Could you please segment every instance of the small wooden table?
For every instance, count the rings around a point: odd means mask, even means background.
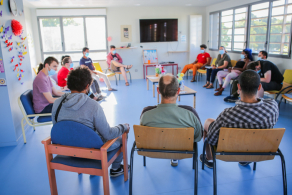
[[[147,77],[148,67],[156,67],[156,65],[167,66],[172,66],[172,73],[174,76],[174,66],[176,66],[176,74],[178,74],[178,64],[174,63],[168,63],[160,64],[156,63],[146,64],[144,62],[143,67],[143,76],[145,80],[145,74]],[[146,74],[145,72],[146,70]]]
[[[178,98],[179,102],[180,100],[180,96],[187,95],[193,95],[194,97],[193,107],[196,108],[196,94],[197,92],[192,89],[188,87],[184,86],[184,90],[182,91],[180,91]],[[160,94],[158,94],[157,99],[158,105],[159,103],[159,98]],[[160,88],[158,87],[160,86],[156,85],[157,88]]]
[[[147,85],[147,90],[149,90],[149,79],[153,84],[153,97],[155,97],[155,88],[154,84],[159,82],[159,78],[161,77],[157,77],[154,75],[146,75]]]

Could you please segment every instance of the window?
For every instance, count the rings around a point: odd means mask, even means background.
[[[266,50],[272,56],[290,57],[291,49],[291,34],[292,4],[292,0],[279,0],[275,1],[266,1],[259,3],[257,3],[238,8],[226,10],[210,14],[210,30],[209,37],[210,49],[214,49],[218,50],[218,44],[225,46],[228,51],[238,52],[247,47],[252,49],[253,53],[257,53],[262,50]],[[216,22],[214,22],[216,16],[219,17],[221,26],[219,34],[220,39],[218,40],[217,36]]]
[[[209,35],[209,47],[210,49],[214,49],[218,50],[219,46],[218,44],[219,42],[219,12],[215,13],[214,13],[210,15],[210,31],[211,33]]]
[[[83,16],[79,17],[38,17],[39,23],[41,40],[42,50],[42,54],[44,59],[49,56],[53,56],[60,60],[63,55],[70,55],[73,61],[79,61],[82,56],[82,48],[86,46],[90,48],[90,56],[92,60],[102,60],[106,59],[107,50],[106,31],[106,21],[104,16],[92,17]]]

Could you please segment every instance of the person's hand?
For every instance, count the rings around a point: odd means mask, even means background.
[[[229,67],[228,70],[228,72],[231,72],[232,68],[233,67]]]
[[[92,72],[97,75],[98,73],[95,71]]]
[[[216,69],[216,66],[212,66],[212,69]]]
[[[128,125],[126,122],[125,126],[127,127],[127,130],[124,132],[129,133],[130,129],[129,123]]]

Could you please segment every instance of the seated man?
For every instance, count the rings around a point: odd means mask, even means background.
[[[107,121],[102,106],[94,100],[89,98],[87,94],[88,94],[92,80],[91,73],[89,69],[80,67],[72,71],[68,74],[67,85],[71,92],[65,94],[55,102],[53,106],[52,117],[53,124],[56,124],[55,116],[58,108],[61,103],[62,105],[59,111],[57,122],[67,120],[81,123],[89,127],[94,131],[100,136],[104,143],[112,139],[119,137],[119,138],[113,145],[109,147],[108,151],[112,151],[118,147],[122,144],[122,139],[121,135],[125,132],[129,132],[130,128],[128,124],[120,124],[114,127],[110,127]],[[115,177],[123,174],[123,167],[121,164],[123,157],[122,152],[116,159],[113,163],[110,172],[111,177]]]
[[[283,76],[276,65],[269,61],[265,60],[258,60],[260,61],[253,62],[248,65],[247,69],[255,70],[260,76],[261,77],[260,81],[261,81],[262,88],[258,93],[258,97],[262,98],[264,95],[264,91],[271,91],[275,90],[278,91],[282,89],[283,82],[284,78]]]
[[[159,88],[158,93],[161,94],[162,99],[160,104],[156,106],[150,106],[143,109],[140,120],[140,124],[144,126],[156,127],[167,128],[175,128],[194,127],[194,142],[198,142],[201,140],[203,131],[202,125],[198,115],[194,108],[187,106],[177,105],[176,102],[180,90],[178,81],[176,77],[172,75],[163,75],[159,81]],[[171,163],[172,166],[177,166],[179,161],[172,158]]]
[[[51,113],[52,111],[53,104],[57,98],[54,98],[53,95],[56,96],[62,96],[64,93],[56,89],[53,85],[51,81],[50,76],[56,74],[56,71],[58,67],[58,61],[56,58],[52,57],[47,57],[44,62],[44,64],[40,64],[39,67],[39,71],[34,81],[33,82],[33,106],[35,113]]]
[[[96,75],[100,76],[105,82],[107,86],[109,92],[110,91],[117,91],[117,90],[112,88],[111,85],[111,84],[107,76],[103,73],[99,71],[96,71],[92,61],[91,58],[87,57],[89,56],[89,48],[85,47],[84,47],[82,51],[83,51],[83,57],[81,58],[79,63],[81,67],[88,67],[90,70],[92,74],[92,77],[96,80],[100,79],[96,76]]]
[[[236,102],[237,105],[233,107],[225,109],[217,118],[216,120],[212,119],[206,119],[204,126],[204,137],[203,139],[207,138],[208,142],[206,149],[206,154],[205,165],[210,168],[213,168],[212,156],[211,154],[210,145],[217,146],[220,129],[221,127],[234,128],[261,129],[268,129],[273,128],[276,123],[278,119],[279,114],[277,102],[272,99],[257,99],[257,92],[261,90],[262,86],[260,82],[260,76],[254,71],[250,70],[246,70],[239,76],[239,80],[238,89],[241,96],[241,100]],[[203,153],[200,156],[201,163],[203,159]],[[244,166],[250,163],[239,163]]]
[[[112,45],[110,47],[110,52],[107,56],[107,62],[108,66],[113,72],[120,71],[121,71],[122,75],[125,80],[125,85],[128,86],[129,86],[128,79],[127,81],[126,70],[124,69],[128,69],[132,68],[133,65],[125,65],[121,64],[123,63],[122,59],[118,53],[116,53],[115,47],[116,46]]]
[[[193,71],[193,77],[191,81],[192,82],[196,82],[195,78],[197,70],[207,65],[210,65],[211,57],[210,59],[210,54],[206,52],[207,46],[205,44],[201,44],[203,45],[200,45],[200,52],[202,53],[198,54],[198,55],[195,61],[191,64],[185,65],[181,73],[185,74],[189,69],[192,69]]]
[[[224,97],[224,101],[229,102],[237,102],[235,101],[239,100],[238,88],[237,89],[238,80],[234,80],[233,82],[231,95],[226,97],[225,99]],[[257,60],[263,60],[261,61],[267,60],[268,54],[266,51],[260,51],[258,54]]]

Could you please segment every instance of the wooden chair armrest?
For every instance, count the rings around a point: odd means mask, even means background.
[[[115,138],[106,142],[100,149],[101,151],[105,151],[109,149],[108,148],[120,137],[116,137],[118,138]],[[127,132],[124,132],[122,135],[123,140],[125,136],[126,136]]]
[[[49,137],[41,141],[41,143],[47,145],[51,144],[51,137],[49,135]]]

